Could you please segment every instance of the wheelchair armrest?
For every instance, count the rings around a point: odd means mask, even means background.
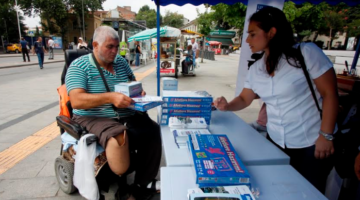
[[[68,133],[76,139],[79,140],[82,135],[86,134],[86,130],[81,126],[77,123],[69,118],[65,116],[57,116],[56,119],[58,126],[62,128]]]

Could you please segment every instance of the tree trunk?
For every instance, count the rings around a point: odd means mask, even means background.
[[[330,28],[330,35],[329,33],[330,38],[328,39],[330,39],[328,45],[328,50],[332,49],[331,48],[332,34],[332,28]]]
[[[343,33],[345,34],[345,40],[344,45],[342,49],[345,50],[347,50],[347,46],[349,37],[348,36],[348,32]]]

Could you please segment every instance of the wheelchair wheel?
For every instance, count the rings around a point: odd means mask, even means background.
[[[60,187],[63,192],[67,194],[71,194],[75,192],[77,190],[73,183],[74,165],[74,164],[66,160],[61,156],[60,156],[56,158],[55,163],[55,171],[57,180]]]

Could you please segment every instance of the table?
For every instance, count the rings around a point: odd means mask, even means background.
[[[291,159],[284,153],[236,115],[232,112],[213,111],[212,114],[211,124],[209,128],[210,132],[214,134],[226,134],[229,138],[232,144],[240,158],[246,166],[255,165],[288,165]],[[192,162],[190,159],[189,154],[187,149],[179,149],[175,143],[173,135],[168,126],[161,126],[162,141],[165,154],[166,166],[170,167],[179,166],[190,166]]]
[[[262,165],[260,166],[248,166],[247,168],[251,176],[251,181],[252,187],[259,189],[260,193],[258,200],[302,200],[306,199],[313,200],[324,200],[328,199],[324,196],[294,169],[289,165]],[[192,167],[161,167],[161,199],[168,200],[187,200],[187,189],[196,188],[195,177]]]

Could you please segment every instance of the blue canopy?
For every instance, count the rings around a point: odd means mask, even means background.
[[[232,4],[240,2],[244,4],[247,4],[248,0],[153,0],[157,5],[164,6],[171,4],[182,6],[186,4],[190,4],[198,6],[199,5],[206,3],[211,5],[215,5],[219,3],[230,4]],[[301,4],[305,2],[313,3],[314,4],[318,4],[325,1],[329,4],[334,5],[338,4],[341,2],[343,2],[350,6],[354,6],[360,4],[360,0],[291,0],[296,4]],[[284,0],[287,1],[289,0]]]
[[[157,38],[159,42],[160,40],[160,6],[166,6],[170,4],[179,5],[177,6],[182,6],[186,4],[191,4],[196,6],[207,3],[205,4],[215,5],[219,3],[222,3],[231,5],[238,2],[242,3],[246,5],[249,0],[151,0],[154,1],[157,7]],[[301,4],[307,2],[314,4],[318,4],[325,1],[327,3],[331,5],[336,5],[342,2],[343,2],[350,6],[355,6],[360,4],[360,0],[291,0],[296,4]],[[160,56],[158,56],[157,59],[157,94],[159,97],[160,93]],[[356,48],[356,52],[354,58],[351,69],[356,68],[356,63],[357,63],[360,52],[360,42],[359,42]],[[158,49],[160,49],[160,42],[157,43]],[[290,0],[286,0],[284,1],[288,1]]]

